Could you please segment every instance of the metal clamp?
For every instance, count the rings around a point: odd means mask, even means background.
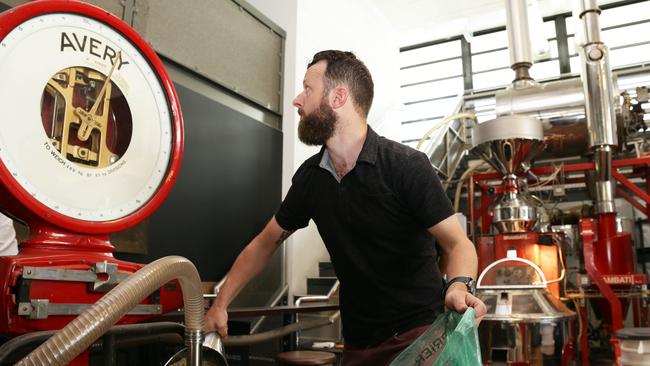
[[[90,283],[90,289],[94,292],[107,292],[127,278],[130,274],[118,272],[117,264],[111,263],[105,261],[94,263],[88,271],[51,268],[25,266],[23,270],[22,277],[26,279],[39,280],[67,281],[74,282],[85,282]]]
[[[96,274],[96,280],[92,284],[92,291],[97,292],[105,292],[109,291],[119,283],[117,268],[117,264],[105,262],[97,262],[91,267],[93,272]],[[99,279],[105,277],[104,281]],[[107,276],[98,276],[104,274]]]
[[[29,303],[18,303],[18,315],[29,316],[30,319],[46,319],[48,316],[48,310],[49,300],[45,299],[36,299],[38,300],[33,300]]]
[[[18,315],[26,316],[30,319],[46,319],[50,316],[56,315],[60,316],[71,315],[78,315],[94,304],[77,304],[55,303],[51,303],[46,299],[35,299],[28,302],[22,302],[18,304]],[[149,315],[162,314],[162,308],[160,304],[138,304],[127,313],[127,315]]]

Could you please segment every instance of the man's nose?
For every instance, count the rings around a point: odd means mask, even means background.
[[[304,102],[303,97],[303,93],[301,93],[293,99],[293,106],[297,108],[299,108],[303,107]]]

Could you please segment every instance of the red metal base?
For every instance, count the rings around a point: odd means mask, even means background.
[[[622,305],[620,301],[616,296],[611,288],[604,280],[599,269],[596,265],[596,259],[594,246],[597,241],[595,240],[594,223],[594,219],[582,219],[580,222],[580,232],[583,239],[583,244],[585,268],[590,277],[600,290],[609,304],[611,316],[611,335],[610,342],[613,347],[616,365],[620,365],[621,351],[619,342],[616,336],[616,331],[623,327]],[[588,352],[588,341],[586,340],[587,334],[586,327],[588,323],[584,322],[585,326],[583,326],[581,343],[582,364],[589,365]],[[598,244],[602,243],[599,239]]]
[[[60,329],[73,319],[85,306],[95,303],[115,284],[115,280],[126,276],[140,269],[142,265],[116,260],[112,254],[113,248],[108,239],[110,233],[127,229],[147,218],[162,204],[172,189],[179,172],[183,147],[183,131],[180,105],[172,82],[159,57],[143,38],[126,23],[101,8],[78,1],[54,0],[50,1],[33,1],[0,14],[0,38],[7,36],[25,22],[36,17],[49,14],[76,14],[98,21],[108,28],[118,32],[147,60],[160,83],[170,109],[171,137],[171,155],[162,182],[155,189],[155,194],[137,209],[111,221],[90,221],[66,215],[50,207],[14,178],[14,174],[0,160],[0,211],[28,224],[31,238],[21,245],[21,252],[18,256],[0,257],[0,283],[3,291],[0,297],[0,334],[17,335],[35,331]],[[151,311],[162,313],[182,307],[181,286],[173,280],[140,303],[151,306],[144,308],[145,315],[128,315],[120,320],[121,324],[138,322],[157,316]],[[70,365],[87,365],[88,352],[84,352]]]
[[[108,290],[93,292],[92,283],[59,279],[50,280],[44,279],[26,279],[25,267],[40,270],[74,270],[82,272],[91,272],[91,267],[96,263],[107,263],[117,265],[118,274],[128,275],[140,269],[142,265],[117,260],[109,253],[99,253],[44,249],[24,249],[18,256],[0,257],[0,282],[4,291],[0,299],[0,334],[17,335],[36,331],[61,329],[77,315],[47,315],[48,309],[53,309],[52,305],[73,308],[73,304],[95,304]],[[180,308],[183,304],[180,286],[177,282],[171,282],[161,288],[159,292],[147,297],[141,304],[160,304],[160,313],[166,312]],[[121,319],[117,324],[128,324],[144,321],[160,314],[148,314],[150,315],[128,315]],[[48,302],[42,308],[34,303]],[[99,274],[98,279],[103,280],[104,274]],[[30,315],[19,315],[19,313],[30,313]],[[18,304],[22,304],[20,310]]]

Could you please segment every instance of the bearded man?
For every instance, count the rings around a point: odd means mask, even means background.
[[[340,284],[340,306],[345,344],[343,358],[343,366],[372,365],[387,365],[431,324],[445,308],[462,313],[472,306],[480,319],[486,312],[485,305],[472,294],[472,282],[477,270],[477,255],[473,245],[466,236],[427,156],[411,148],[379,136],[368,126],[367,117],[373,100],[374,86],[371,75],[365,65],[351,52],[329,50],[317,53],[309,64],[303,82],[303,91],[292,101],[300,116],[298,131],[300,140],[309,145],[322,145],[320,152],[306,160],[294,175],[290,189],[276,214],[257,237],[253,239],[237,258],[216,300],[206,316],[206,331],[216,330],[222,337],[227,336],[227,307],[237,294],[266,264],[274,252],[294,231],[307,226],[310,219],[314,221],[326,246]],[[443,273],[451,280],[444,285]]]

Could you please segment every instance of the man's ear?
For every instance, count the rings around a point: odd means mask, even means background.
[[[349,89],[346,87],[342,86],[338,86],[332,90],[333,97],[332,104],[332,108],[335,109],[340,108],[346,104],[348,100],[349,96]]]

